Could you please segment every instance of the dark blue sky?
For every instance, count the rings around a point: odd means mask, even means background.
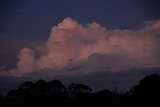
[[[106,27],[111,29],[114,28],[122,28],[136,29],[141,26],[139,23],[145,20],[152,20],[160,18],[159,9],[160,11],[160,4],[159,0],[0,0],[0,39],[1,45],[0,47],[2,51],[0,53],[0,66],[5,65],[10,65],[15,64],[16,60],[16,56],[19,49],[25,46],[31,46],[30,42],[34,41],[37,42],[47,40],[51,30],[51,26],[55,25],[66,17],[71,17],[82,23],[89,23],[95,21]]]

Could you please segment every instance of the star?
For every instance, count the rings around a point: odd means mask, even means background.
[[[20,12],[23,12],[23,9],[20,9]]]

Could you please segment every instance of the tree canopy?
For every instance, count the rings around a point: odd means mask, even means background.
[[[67,88],[58,80],[54,80],[47,82],[43,80],[38,80],[38,81],[34,83],[30,81],[27,81],[21,84],[17,89],[13,89],[9,91],[7,95],[0,94],[0,107],[9,107],[13,106],[18,107],[69,107],[95,106],[99,106],[104,107],[102,106],[115,107],[121,107],[121,106],[125,107],[146,106],[160,106],[159,102],[160,96],[160,75],[158,74],[154,74],[144,77],[138,84],[134,86],[128,91],[124,93],[116,92],[118,91],[111,91],[107,89],[97,92],[92,92],[92,90],[89,86],[81,84],[71,83]]]

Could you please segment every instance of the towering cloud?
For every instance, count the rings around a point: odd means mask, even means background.
[[[71,18],[66,18],[56,26],[53,26],[52,30],[47,42],[46,42],[45,46],[39,48],[33,47],[33,49],[27,48],[20,50],[18,57],[17,68],[10,71],[10,75],[17,76],[21,76],[24,74],[34,71],[46,69],[55,69],[58,71],[53,70],[53,74],[57,75],[56,74],[62,70],[59,69],[64,69],[69,67],[78,66],[88,68],[79,72],[75,70],[74,72],[82,73],[91,72],[98,72],[101,70],[107,70],[107,69],[111,71],[116,72],[123,70],[135,68],[140,68],[159,67],[160,65],[160,20],[156,21],[147,21],[145,26],[142,30],[137,31],[126,29],[122,30],[118,29],[110,30],[105,28],[98,24],[99,23],[94,22],[90,24],[83,25],[79,23]]]

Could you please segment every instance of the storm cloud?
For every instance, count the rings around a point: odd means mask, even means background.
[[[34,46],[31,48],[26,47],[19,51],[17,67],[8,71],[1,70],[1,75],[22,76],[29,73],[37,71],[44,71],[45,75],[45,69],[50,69],[54,77],[55,76],[61,74],[63,71],[63,75],[70,75],[72,74],[79,75],[95,73],[99,73],[103,71],[108,72],[121,72],[129,69],[138,68],[138,69],[145,68],[149,68],[160,67],[160,20],[152,21],[146,21],[144,26],[141,30],[119,29],[108,29],[95,22],[88,24],[83,25],[79,23],[75,20],[69,17],[61,22],[57,25],[53,27],[50,35],[44,46]]]

